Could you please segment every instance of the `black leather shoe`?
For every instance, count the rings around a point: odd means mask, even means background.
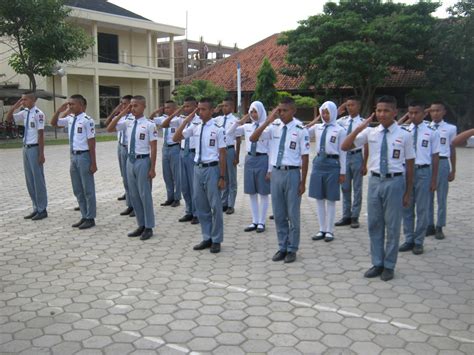
[[[38,212],[34,211],[33,212],[25,216],[24,215],[24,219],[32,219],[37,213]]]
[[[388,281],[394,278],[394,269],[384,268],[382,273],[380,277],[382,281]]]
[[[234,214],[235,210],[233,207],[228,207],[226,211],[226,214],[229,215]]]
[[[36,215],[31,218],[31,219],[35,221],[40,220],[41,220],[48,217],[48,214],[46,210],[45,210],[41,212],[36,214]]]
[[[269,218],[270,220],[274,220],[274,215],[270,215]]]
[[[174,200],[171,204],[170,206],[172,207],[176,207],[180,206],[180,201],[178,200]]]
[[[85,218],[81,218],[80,220],[72,225],[72,227],[76,228],[83,224],[84,223],[86,219]]]
[[[220,243],[212,243],[210,249],[210,253],[219,253],[221,251],[221,247]]]
[[[344,226],[351,225],[351,219],[349,218],[343,218],[341,219],[335,223],[335,226]]]
[[[445,238],[445,236],[442,230],[442,227],[436,227],[435,233],[435,237],[437,240],[441,240]]]
[[[248,232],[255,231],[257,228],[257,224],[253,223],[251,224],[244,229],[244,232]]]
[[[80,230],[87,229],[94,227],[96,224],[94,219],[87,219],[78,227]]]
[[[193,247],[193,250],[203,250],[207,248],[210,248],[212,244],[212,242],[209,238],[209,240],[205,240],[198,244]]]
[[[434,236],[436,232],[434,225],[429,225],[427,228],[425,236]]]
[[[365,272],[364,277],[369,278],[373,278],[381,275],[384,270],[384,268],[382,267],[372,266],[370,269]]]
[[[351,228],[352,228],[356,229],[360,227],[360,222],[359,224],[358,218],[352,218],[351,221],[351,225],[350,223]]]
[[[131,207],[127,207],[125,210],[120,213],[120,215],[125,216],[125,215],[129,215],[133,210],[133,208]]]
[[[80,207],[78,206],[74,208],[74,211],[80,211]]]
[[[177,220],[180,222],[187,222],[192,221],[193,217],[192,215],[188,214],[185,215]]]
[[[334,236],[333,233],[327,232],[326,231],[324,241],[327,242],[332,242],[334,240]]]
[[[284,260],[287,254],[287,253],[282,251],[278,251],[272,258],[272,262],[273,261],[275,262]]]
[[[223,212],[226,212],[228,208],[228,206],[223,206],[222,209],[223,207]]]
[[[135,211],[133,210],[132,210],[129,215],[129,217],[136,217]]]
[[[127,200],[126,199],[126,194],[124,194],[116,199],[119,201]]]
[[[146,227],[142,226],[140,227],[139,227],[135,230],[134,231],[127,234],[128,237],[136,237],[141,236],[145,229],[145,228]]]
[[[258,224],[257,227],[256,231],[257,233],[261,233],[265,232],[265,225],[263,224]]]
[[[288,252],[285,257],[284,262],[285,263],[291,263],[295,261],[296,259],[296,253],[294,252]]]
[[[140,240],[146,240],[150,239],[153,235],[153,230],[150,228],[145,228],[140,238]]]
[[[312,237],[312,240],[316,241],[325,239],[325,232],[320,231],[319,233]]]
[[[160,204],[160,206],[168,206],[172,204],[173,202],[173,200],[166,200],[165,202]]]
[[[424,250],[422,245],[415,245],[412,251],[414,253],[412,254],[418,255],[423,254]]]
[[[404,252],[413,250],[415,245],[413,244],[415,243],[408,243],[406,242],[399,247],[399,252]]]
[[[194,224],[199,224],[199,219],[197,217],[193,217],[191,221],[191,224],[196,225]]]

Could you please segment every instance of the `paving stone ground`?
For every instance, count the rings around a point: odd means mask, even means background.
[[[318,231],[314,200],[303,197],[301,243],[297,262],[287,265],[269,260],[276,250],[276,236],[273,222],[269,220],[264,234],[243,233],[243,229],[250,221],[248,198],[242,194],[242,166],[239,166],[239,192],[234,216],[225,216],[225,238],[220,255],[193,251],[191,246],[200,241],[200,227],[176,222],[184,208],[158,207],[165,197],[159,157],[153,194],[157,224],[154,237],[146,242],[128,238],[125,234],[135,228],[135,219],[118,215],[125,205],[115,199],[123,192],[119,176],[115,142],[98,143],[98,171],[96,177],[98,208],[97,227],[86,231],[79,231],[69,226],[79,219],[68,173],[68,146],[46,146],[46,175],[49,197],[49,218],[38,223],[22,219],[31,209],[25,187],[20,149],[0,150],[0,354],[173,354],[194,353],[232,354],[251,353],[296,354],[474,354],[473,259],[473,230],[474,150],[458,149],[458,177],[450,186],[447,237],[443,242],[427,237],[424,255],[400,254],[395,279],[389,282],[364,279],[361,274],[370,266],[365,203],[360,230],[337,229],[335,242],[313,242],[310,237]]]

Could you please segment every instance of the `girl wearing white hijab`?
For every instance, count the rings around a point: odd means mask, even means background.
[[[340,199],[340,184],[344,183],[346,166],[346,152],[340,148],[346,136],[346,130],[336,123],[337,115],[337,106],[331,100],[323,103],[319,110],[323,123],[315,125],[308,129],[310,137],[315,137],[316,147],[316,156],[313,161],[313,167],[310,179],[309,190],[309,197],[315,198],[317,202],[317,208],[320,231],[311,239],[318,240],[324,239],[327,242],[331,242],[335,238],[333,233],[335,214],[335,202]]]
[[[244,115],[242,119],[234,123],[225,134],[234,134],[237,136],[245,135],[247,155],[245,159],[244,172],[244,193],[249,195],[251,204],[252,218],[252,223],[243,230],[246,232],[256,231],[260,233],[265,231],[265,223],[269,202],[270,187],[269,160],[269,141],[266,139],[261,139],[257,142],[251,143],[249,138],[258,126],[266,120],[267,114],[264,105],[258,101],[254,101],[250,106],[248,114]],[[250,117],[250,123],[247,122]]]

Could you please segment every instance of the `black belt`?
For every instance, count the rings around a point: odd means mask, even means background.
[[[227,149],[232,149],[236,147],[234,145],[230,145],[225,148]]]
[[[79,155],[89,152],[89,150],[83,150],[81,151],[72,151],[72,154],[75,155]]]
[[[25,144],[24,146],[25,148],[29,148],[39,146],[39,144]]]
[[[165,142],[165,146],[168,147],[172,147],[180,144],[181,143],[167,144]]]
[[[298,166],[274,166],[272,167],[278,170],[287,170],[300,169],[300,167]]]
[[[195,153],[196,149],[192,148],[194,149],[192,149],[187,150],[191,153]],[[183,151],[185,151],[185,149],[183,148],[180,149]]]
[[[325,157],[333,159],[339,159],[339,155],[331,154],[326,154]],[[320,156],[320,154],[317,155]]]
[[[430,164],[423,164],[419,165],[421,164],[416,164],[415,167],[417,169],[429,168],[430,166]]]
[[[357,154],[362,152],[362,149],[358,149],[358,150],[349,151],[347,152],[350,156],[351,155]]]
[[[126,148],[129,147],[125,144],[121,144],[119,145]]]
[[[257,152],[254,154],[253,154],[250,152],[248,152],[248,155],[253,156],[266,156],[267,154],[268,153],[263,153]]]
[[[385,176],[382,175],[378,173],[372,171],[371,174],[372,176],[379,177],[391,178],[399,176],[402,176],[403,174],[404,173],[400,172],[389,174],[385,174]]]
[[[140,155],[135,155],[135,159],[142,159],[147,158],[151,155],[149,154],[138,154]]]
[[[195,166],[202,168],[216,166],[218,165],[218,162],[216,161],[208,163],[195,163]]]
[[[448,157],[443,156],[439,156],[439,159],[448,159]]]

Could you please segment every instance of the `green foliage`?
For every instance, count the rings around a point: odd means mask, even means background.
[[[352,87],[355,95],[361,96],[366,107],[371,103],[376,88],[381,85],[390,73],[390,68],[395,66],[407,69],[423,69],[424,63],[423,56],[429,48],[429,40],[436,20],[430,15],[440,5],[436,3],[422,2],[411,5],[374,0],[368,1],[351,0],[337,3],[329,2],[325,4],[323,13],[301,21],[297,29],[283,33],[278,43],[288,45],[288,58],[289,69],[285,70],[285,74],[305,76],[306,85],[313,85],[320,90],[337,87]]]
[[[448,105],[451,112],[455,117],[460,128],[470,128],[474,126],[474,34],[474,0],[460,1],[448,10],[450,17],[439,21],[436,25],[430,43],[430,48],[425,57],[427,64],[426,74],[430,85],[425,88],[412,91],[409,97],[421,97],[428,101],[435,100],[444,100]]]
[[[34,75],[47,76],[51,75],[52,68],[58,62],[64,62],[74,60],[82,57],[95,41],[81,29],[66,21],[70,10],[63,6],[63,0],[0,0],[0,35],[8,39],[7,43],[14,49],[14,54],[9,58],[9,63],[17,73],[27,75],[30,80],[31,89],[36,90],[36,83]]]
[[[175,91],[174,98],[179,104],[182,104],[185,98],[189,96],[194,96],[198,100],[204,97],[211,98],[213,101],[214,105],[221,103],[227,95],[223,88],[215,85],[212,82],[204,80],[194,80],[191,84],[178,86]]]
[[[296,95],[292,95],[291,93],[283,91],[279,91],[281,92],[277,92],[277,94],[278,102],[282,100],[283,98],[288,97],[292,98],[295,102],[296,106],[299,108],[308,108],[315,107],[318,105],[318,101],[314,98],[306,96]]]
[[[265,57],[259,70],[257,74],[257,78],[255,91],[252,97],[252,101],[261,101],[267,110],[272,109],[277,103],[278,95],[275,86],[277,79],[276,73],[273,68],[269,60]]]

